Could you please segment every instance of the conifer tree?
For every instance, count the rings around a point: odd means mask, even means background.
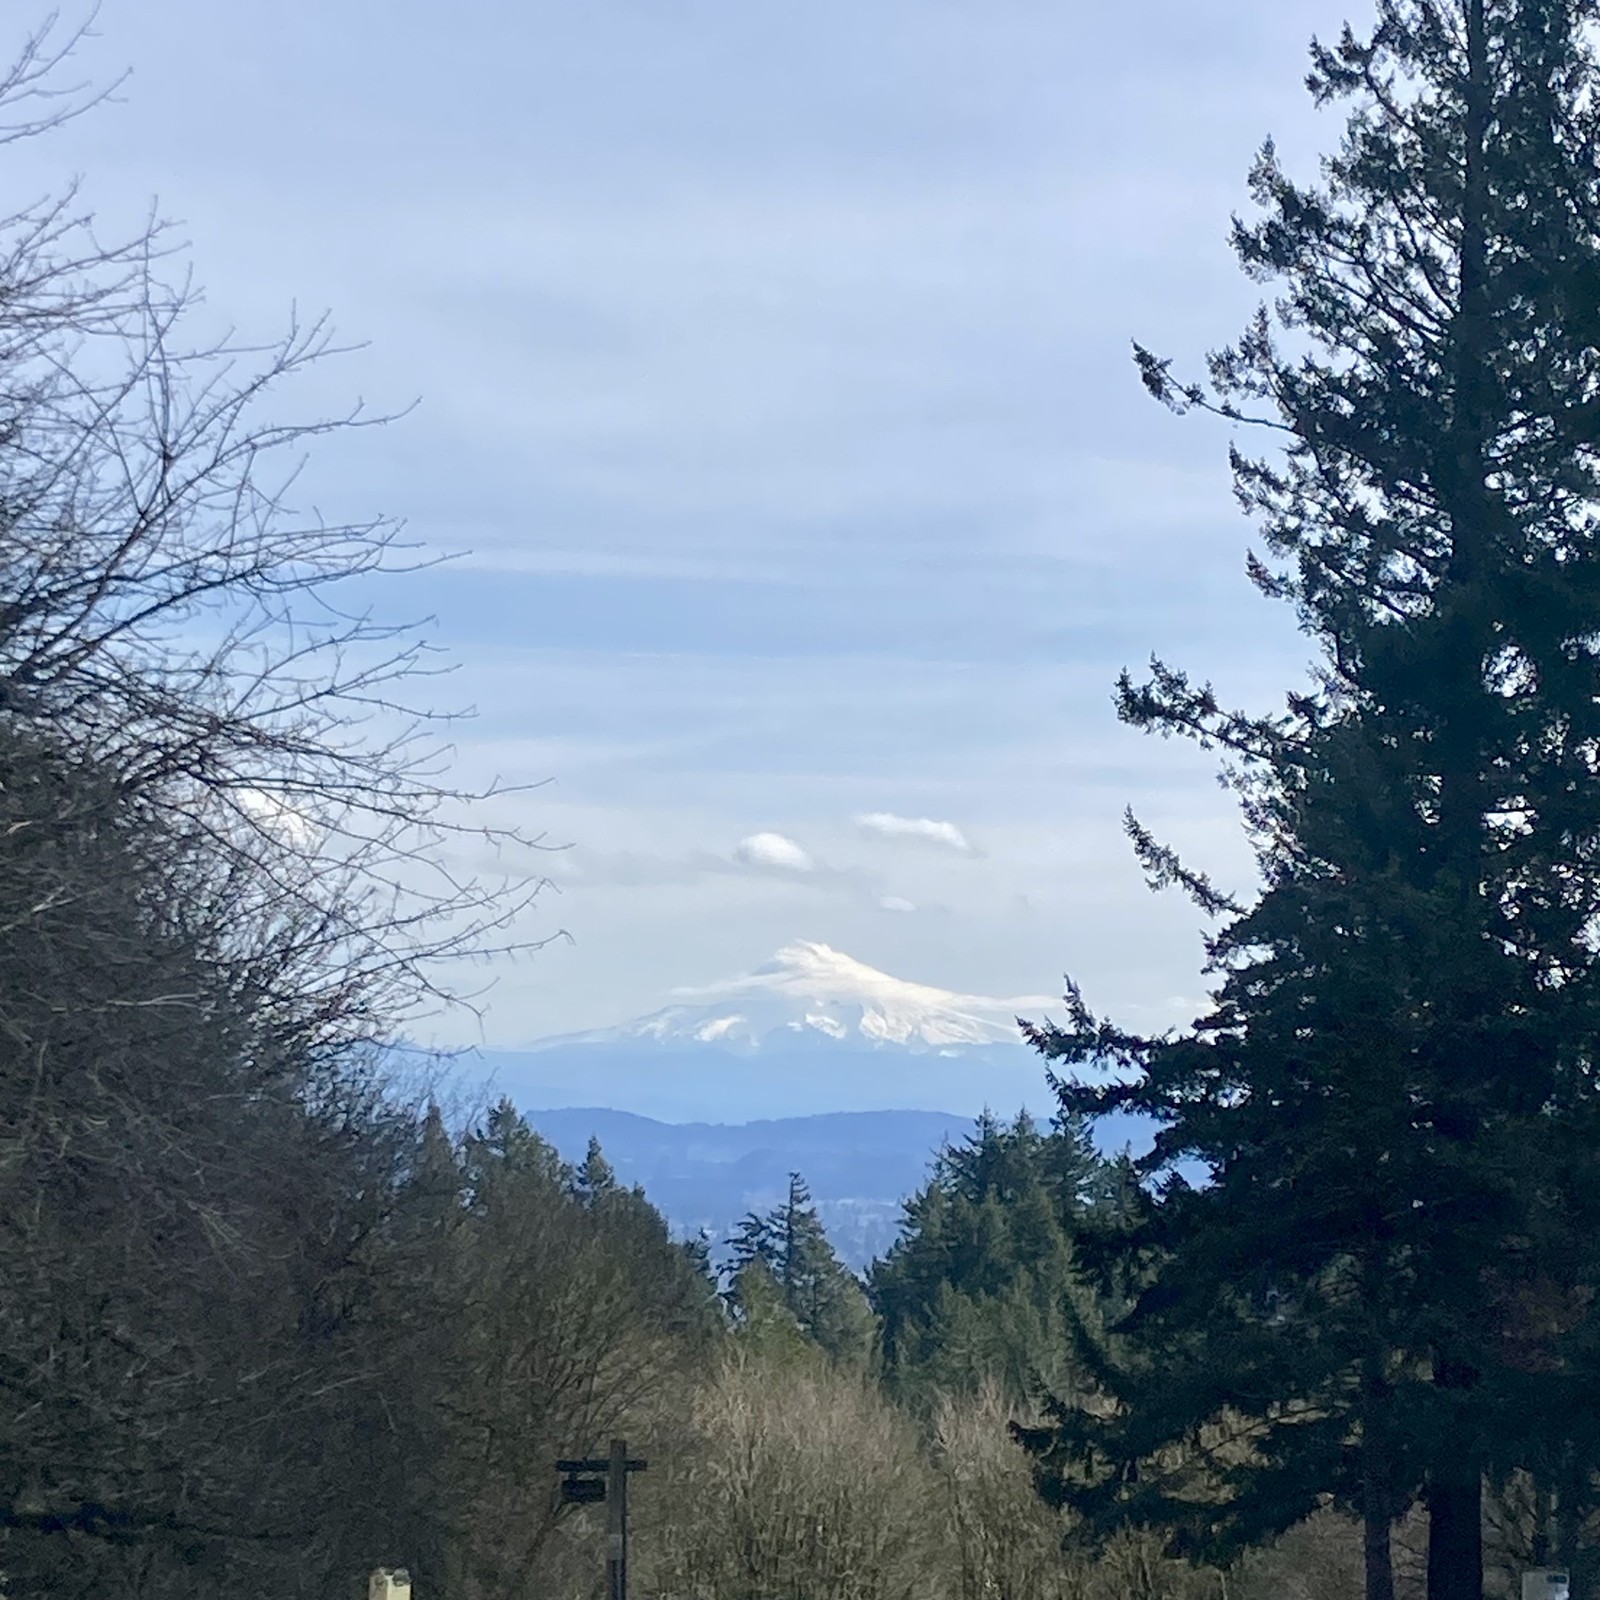
[[[614,1170],[604,1154],[598,1137],[591,1134],[583,1162],[579,1164],[574,1175],[574,1191],[584,1204],[592,1207],[618,1191],[618,1185]]]
[[[800,1313],[805,1309],[813,1309],[819,1283],[831,1252],[807,1185],[799,1172],[790,1172],[786,1197],[769,1219],[769,1229],[775,1239],[777,1274],[791,1308]]]
[[[1075,1213],[1092,1200],[1099,1163],[1080,1125],[1061,1122],[1046,1135],[1023,1113],[1008,1126],[986,1111],[964,1142],[941,1151],[926,1187],[906,1204],[900,1239],[870,1271],[870,1298],[881,1317],[885,1374],[898,1395],[924,1405],[941,1393],[975,1394],[990,1385],[1012,1403],[1031,1399],[1043,1381],[1067,1379],[1073,1364],[1062,1353],[1072,1322],[1092,1312],[1073,1276],[1069,1228]]]
[[[752,1211],[741,1220],[728,1242],[730,1271],[733,1277],[753,1262],[760,1262],[770,1272],[776,1273],[779,1256],[779,1242],[772,1223],[768,1216]]]
[[[785,1296],[766,1261],[754,1255],[733,1271],[726,1297],[740,1347],[773,1367],[800,1365],[821,1359],[815,1341],[809,1339],[786,1302]]]
[[[503,1097],[487,1114],[481,1128],[470,1131],[464,1145],[464,1164],[468,1189],[479,1197],[484,1187],[502,1179],[533,1177],[552,1190],[569,1190],[573,1172],[550,1143],[532,1129],[510,1099]]]
[[[1073,989],[1066,1026],[1035,1029],[1038,1046],[1065,1067],[1099,1057],[1132,1069],[1120,1084],[1062,1087],[1069,1111],[1143,1110],[1163,1125],[1126,1223],[1083,1246],[1135,1305],[1098,1375],[1121,1407],[1103,1423],[1063,1408],[1034,1436],[1049,1487],[1102,1522],[1166,1519],[1192,1550],[1221,1553],[1289,1526],[1327,1494],[1365,1518],[1369,1597],[1387,1600],[1389,1521],[1416,1495],[1428,1505],[1430,1600],[1480,1600],[1483,1478],[1572,1458],[1594,1366],[1597,915],[1600,911],[1600,548],[1595,522],[1600,324],[1600,128],[1591,0],[1382,0],[1373,33],[1313,47],[1309,88],[1319,103],[1353,102],[1344,140],[1314,189],[1292,183],[1267,145],[1251,176],[1262,220],[1233,230],[1244,269],[1285,291],[1209,368],[1210,385],[1174,381],[1166,362],[1135,349],[1145,385],[1166,403],[1272,428],[1282,455],[1232,458],[1239,500],[1258,518],[1272,560],[1250,560],[1261,591],[1291,603],[1321,656],[1315,680],[1279,717],[1238,714],[1165,662],[1117,691],[1124,720],[1224,751],[1257,850],[1264,888],[1252,906],[1237,906],[1130,819],[1128,831],[1154,885],[1179,885],[1223,921],[1209,948],[1215,1000],[1189,1033],[1146,1040],[1095,1019]],[[1567,1529],[1575,1527],[1589,1474],[1569,1472]],[[1212,1176],[1193,1187],[1176,1170],[1198,1160]],[[1206,1429],[1240,1435],[1231,1454]]]
[[[680,1241],[680,1248],[697,1277],[705,1283],[710,1294],[715,1294],[717,1283],[717,1273],[712,1257],[712,1234],[703,1227],[693,1236]]]
[[[862,1286],[835,1255],[801,1174],[792,1172],[784,1199],[763,1216],[752,1212],[743,1219],[730,1243],[732,1278],[728,1302],[736,1318],[741,1317],[750,1274],[758,1269],[773,1281],[787,1311],[802,1332],[835,1359],[854,1365],[867,1362],[875,1338],[872,1317]]]

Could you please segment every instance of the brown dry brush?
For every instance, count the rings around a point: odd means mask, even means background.
[[[693,1415],[694,1444],[649,1491],[662,1507],[649,1550],[640,1552],[644,1590],[677,1600],[732,1600],[736,1596],[761,1596],[771,1600],[902,1600],[937,1593],[940,1535],[930,1513],[937,1487],[910,1418],[893,1407],[870,1381],[823,1360],[767,1366],[736,1351],[698,1395]]]
[[[1165,1557],[1160,1533],[1121,1534],[1101,1550],[1077,1540],[1071,1522],[1036,1494],[1030,1460],[1009,1431],[1017,1407],[994,1387],[938,1397],[929,1418],[914,1417],[862,1376],[816,1354],[808,1361],[752,1355],[735,1339],[733,1352],[698,1393],[688,1436],[660,1479],[645,1484],[638,1569],[643,1592],[683,1600],[986,1600],[1233,1600],[1223,1575]]]

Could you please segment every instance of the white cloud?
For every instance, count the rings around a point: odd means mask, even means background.
[[[889,894],[880,897],[877,903],[880,909],[890,912],[899,913],[908,913],[913,912],[917,909],[914,903],[900,896]]]
[[[864,832],[884,839],[921,841],[934,844],[966,854],[973,853],[973,846],[955,823],[927,818],[910,818],[887,812],[870,812],[856,817],[857,826]]]
[[[814,870],[814,862],[807,852],[791,839],[775,832],[760,832],[740,840],[733,850],[734,859],[748,866],[792,872],[808,873]]]

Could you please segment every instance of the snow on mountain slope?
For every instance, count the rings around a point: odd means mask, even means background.
[[[534,1049],[647,1041],[658,1043],[712,1045],[742,1053],[823,1038],[872,1046],[896,1046],[918,1053],[959,1054],[975,1048],[1021,1043],[1016,1017],[1039,1019],[1058,1002],[1035,996],[1001,999],[961,994],[892,977],[821,943],[801,941],[789,945],[752,972],[703,987],[676,990],[681,1002],[620,1026],[541,1040]]]

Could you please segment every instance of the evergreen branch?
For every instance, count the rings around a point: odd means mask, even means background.
[[[1159,843],[1144,825],[1140,823],[1130,807],[1124,812],[1124,830],[1130,840],[1150,888],[1157,892],[1178,885],[1209,916],[1242,914],[1242,907],[1233,897],[1215,888],[1205,874],[1185,868],[1175,850]]]
[[[1152,396],[1176,415],[1185,415],[1191,410],[1199,410],[1229,421],[1289,433],[1295,431],[1279,419],[1245,414],[1229,403],[1212,400],[1198,383],[1179,383],[1170,373],[1171,358],[1159,358],[1135,341],[1131,345],[1142,384]]]

